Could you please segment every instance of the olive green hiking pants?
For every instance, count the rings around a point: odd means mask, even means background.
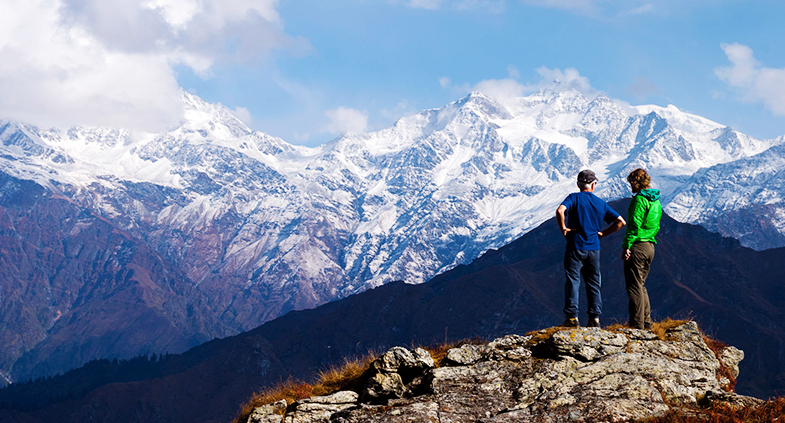
[[[631,257],[624,262],[624,273],[628,298],[629,318],[629,326],[638,329],[650,328],[652,323],[651,316],[651,311],[647,289],[644,285],[650,270],[650,266],[655,254],[654,242],[634,242],[630,249],[631,253]]]

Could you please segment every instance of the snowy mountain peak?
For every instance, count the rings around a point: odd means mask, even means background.
[[[761,141],[674,107],[638,106],[626,109],[604,95],[588,96],[568,84],[555,84],[526,97],[499,100],[477,91],[445,106],[399,119],[392,127],[365,134],[344,135],[318,148],[299,147],[244,126],[226,107],[183,92],[185,122],[166,133],[137,135],[121,131],[85,128],[45,131],[9,122],[0,124],[0,171],[44,184],[53,179],[71,199],[107,218],[149,244],[182,269],[195,284],[221,298],[222,311],[247,328],[295,308],[309,307],[393,280],[420,282],[512,240],[549,218],[566,195],[575,191],[575,177],[582,168],[591,168],[602,178],[598,194],[610,200],[631,195],[624,177],[635,167],[648,168],[666,203],[699,169],[732,162],[785,142],[785,137]],[[680,204],[691,204],[680,193]]]
[[[706,133],[718,129],[724,128],[724,126],[705,118],[679,110],[676,106],[672,105],[664,107],[653,105],[642,105],[633,107],[640,115],[646,115],[654,113],[668,121],[669,124],[680,131],[692,133]]]

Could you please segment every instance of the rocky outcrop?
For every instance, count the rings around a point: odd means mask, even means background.
[[[257,408],[247,422],[335,422],[350,423],[373,422],[500,422],[633,421],[664,414],[674,407],[693,408],[713,402],[720,402],[735,406],[760,404],[761,400],[729,392],[718,374],[723,365],[735,376],[744,353],[730,346],[716,354],[706,344],[695,322],[688,322],[667,330],[663,340],[650,331],[629,329],[611,331],[594,328],[552,328],[525,336],[509,335],[483,345],[466,344],[449,350],[438,368],[425,350],[411,351],[397,346],[377,359],[366,374],[367,380],[361,393],[342,391],[328,396],[308,398],[289,405],[284,416],[274,412],[271,405]]]

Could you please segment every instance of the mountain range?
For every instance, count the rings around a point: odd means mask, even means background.
[[[468,265],[461,265],[417,286],[397,281],[308,310],[294,311],[250,331],[201,345],[179,355],[112,363],[104,360],[38,383],[19,384],[0,390],[0,407],[5,407],[0,423],[32,423],[50,420],[52,415],[63,416],[64,422],[99,421],[192,422],[229,421],[250,394],[291,378],[308,380],[324,369],[371,351],[382,352],[394,346],[412,347],[479,337],[487,339],[550,327],[562,322],[564,241],[553,218],[498,250],[490,250]],[[741,246],[739,242],[694,225],[680,223],[664,215],[652,271],[647,282],[655,321],[668,317],[694,319],[706,334],[745,351],[736,391],[761,398],[785,394],[785,298],[780,287],[785,271],[779,264],[785,259],[785,248],[757,251]],[[616,233],[602,240],[603,324],[624,323],[628,311],[620,258],[622,234]],[[618,211],[626,210],[628,200],[610,203]],[[581,311],[585,313],[587,307],[582,295]]]
[[[623,177],[637,166],[650,170],[667,210],[680,221],[697,223],[759,250],[785,245],[780,154],[785,137],[761,141],[709,120],[669,107],[623,105],[602,95],[588,96],[556,82],[533,95],[501,101],[476,92],[450,104],[401,119],[389,128],[365,134],[347,134],[317,148],[300,147],[248,128],[224,108],[184,92],[185,120],[181,125],[158,135],[103,128],[44,129],[18,122],[0,121],[3,238],[0,274],[4,278],[0,314],[0,372],[7,382],[55,374],[103,357],[130,358],[141,354],[183,351],[209,339],[246,331],[293,310],[307,309],[398,280],[418,284],[513,240],[545,221],[565,195],[575,190],[574,177],[581,168],[590,167],[602,178],[598,194],[609,200],[630,195]]]

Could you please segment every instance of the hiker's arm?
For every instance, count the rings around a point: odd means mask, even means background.
[[[556,219],[560,229],[565,238],[571,230],[565,226],[565,216],[566,206],[561,205],[557,208],[556,215]]]
[[[599,237],[602,238],[611,234],[615,232],[624,226],[626,222],[623,217],[619,216],[616,220],[607,227],[604,231],[598,232]]]

